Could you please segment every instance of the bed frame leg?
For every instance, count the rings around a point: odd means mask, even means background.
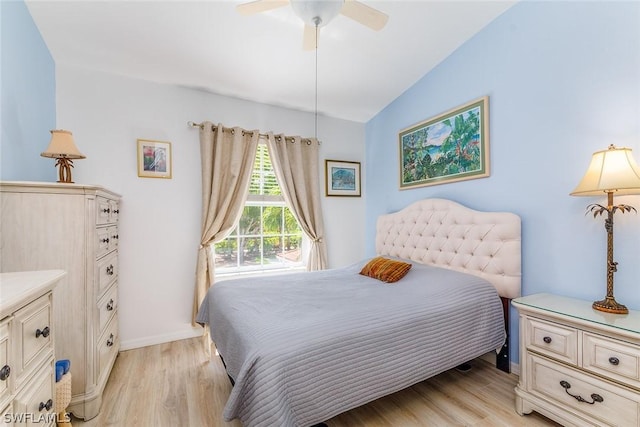
[[[505,323],[506,339],[500,351],[496,357],[496,366],[498,369],[507,373],[510,373],[510,354],[509,349],[510,335],[509,312],[511,299],[501,297],[503,308],[504,321]]]

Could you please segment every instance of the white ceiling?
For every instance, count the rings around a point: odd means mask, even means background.
[[[81,1],[27,0],[26,4],[56,63],[75,65],[151,81],[197,88],[224,95],[307,111],[315,110],[315,52],[302,50],[303,23],[288,6],[249,17],[239,15],[234,7],[244,1]],[[318,53],[318,112],[322,114],[359,122],[366,122],[495,18],[513,5],[515,1],[478,0],[458,1],[362,1],[390,16],[387,25],[378,33],[340,15],[321,29]]]

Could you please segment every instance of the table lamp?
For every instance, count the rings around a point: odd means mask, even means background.
[[[610,145],[607,149],[593,153],[591,162],[584,176],[576,188],[570,194],[574,196],[596,196],[607,195],[607,206],[592,204],[587,206],[587,213],[593,213],[594,218],[606,212],[605,227],[607,234],[607,293],[605,299],[593,303],[592,307],[600,311],[618,314],[628,314],[628,308],[617,302],[614,297],[613,288],[613,275],[617,270],[618,263],[613,261],[613,222],[614,214],[617,210],[623,213],[632,211],[637,212],[634,207],[622,204],[613,205],[613,195],[625,195],[640,194],[640,170],[629,148],[620,148]]]
[[[57,160],[55,166],[59,166],[59,180],[56,182],[65,183],[73,183],[72,178],[71,169],[73,165],[72,159],[83,159],[87,157],[80,153],[75,144],[71,132],[66,130],[50,130],[52,135],[49,145],[45,151],[41,153],[41,157],[56,158]]]

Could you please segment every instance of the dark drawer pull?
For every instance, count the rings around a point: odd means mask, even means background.
[[[552,342],[552,338],[547,336],[546,335],[543,339],[544,342],[548,344]]]
[[[0,380],[3,381],[7,380],[9,378],[11,371],[10,367],[7,364],[0,369]]]
[[[609,361],[612,365],[617,365],[615,366],[619,365],[619,359],[615,357],[611,357],[608,359]]]
[[[106,274],[109,275],[113,275],[114,273],[114,269],[113,265],[111,265],[106,268]]]
[[[592,400],[591,403],[580,396],[571,394],[568,390],[571,386],[569,382],[562,380],[564,381],[560,381],[560,385],[564,388],[566,393],[571,396],[573,397],[580,402],[583,402],[589,404],[593,404],[597,402],[601,402],[600,403],[604,401],[603,397],[599,395],[594,393],[590,396]]]
[[[109,241],[109,238],[103,238],[102,241],[104,243],[109,243],[110,239]]]
[[[114,342],[114,335],[112,334],[110,334],[109,338],[106,343],[107,346],[109,347],[113,346]]]
[[[112,311],[114,307],[113,304],[114,303],[113,299],[110,299],[106,306],[106,310],[108,311]]]
[[[44,402],[40,402],[39,407],[39,411],[41,411],[44,409],[46,409],[48,411],[53,407],[53,403],[52,399],[48,399],[46,403]]]
[[[50,332],[50,328],[47,326],[42,329],[43,330],[37,329],[35,334],[36,338],[39,338],[41,336],[45,338],[49,336]]]
[[[103,213],[110,213],[110,209],[106,208],[104,210],[103,208]]]

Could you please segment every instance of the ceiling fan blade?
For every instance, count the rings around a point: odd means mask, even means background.
[[[303,38],[303,50],[313,50],[317,47],[319,40],[317,40],[316,36],[320,37],[319,36],[320,29],[318,26],[316,34],[316,27],[309,25],[305,25],[304,29]]]
[[[246,3],[243,3],[236,6],[236,10],[242,15],[247,16],[263,12],[285,6],[289,4],[289,0],[257,0]]]
[[[350,18],[374,30],[378,31],[384,27],[388,20],[388,16],[382,12],[358,1],[354,0],[345,0],[344,4],[340,12],[341,14]]]

